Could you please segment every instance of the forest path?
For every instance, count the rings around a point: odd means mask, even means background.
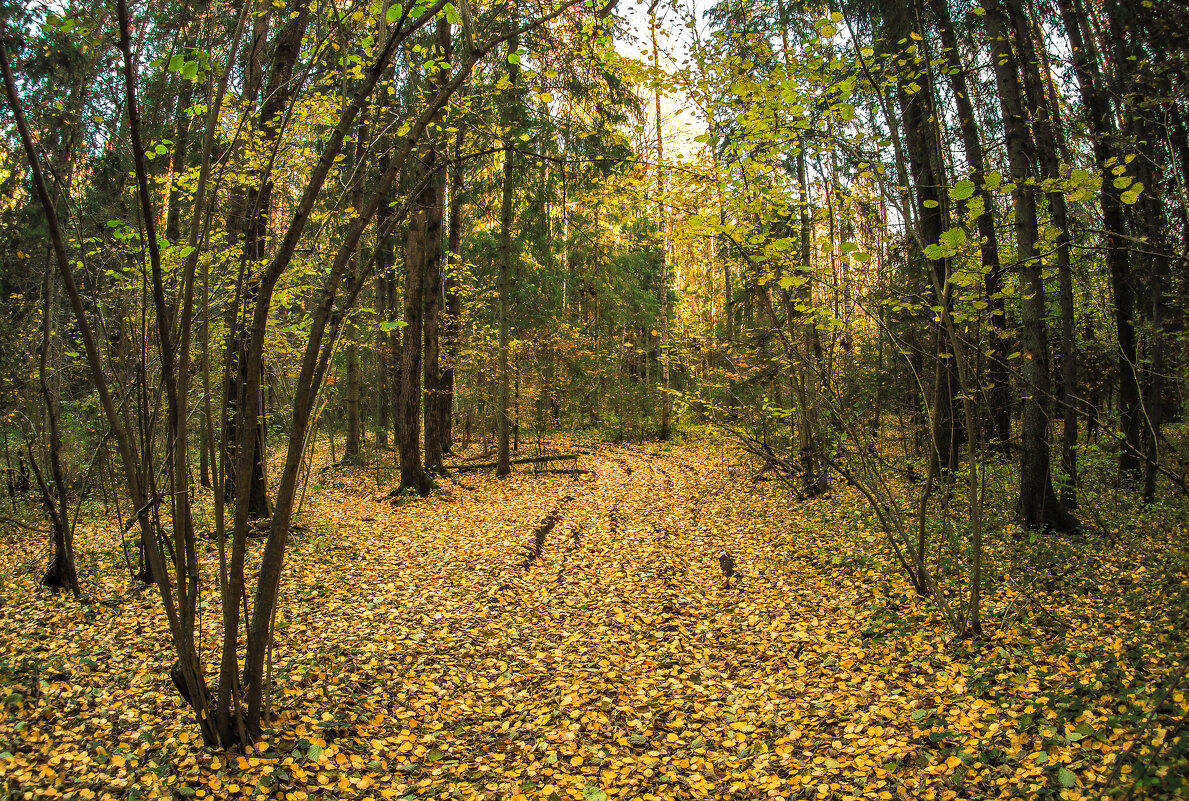
[[[0,786],[14,797],[408,798],[599,801],[644,798],[782,798],[786,799],[1100,797],[1135,737],[1162,737],[1181,720],[1186,701],[1154,720],[1141,697],[1124,718],[1124,702],[1104,682],[1135,687],[1140,673],[1124,663],[1114,591],[1051,596],[1050,613],[1018,622],[1032,600],[1002,593],[986,605],[998,626],[983,642],[954,642],[938,618],[901,578],[857,493],[838,483],[828,496],[801,503],[775,482],[750,482],[753,471],[707,442],[697,448],[581,447],[577,475],[469,474],[433,496],[399,506],[379,501],[390,466],[321,472],[287,554],[270,671],[276,715],[253,750],[229,757],[200,746],[193,716],[168,681],[171,661],[159,599],[130,582],[118,528],[88,533],[81,572],[94,594],[86,602],[46,594],[29,574],[0,580]],[[1131,581],[1135,555],[1103,551],[1085,560]],[[202,610],[203,657],[216,653],[218,609]],[[731,553],[740,581],[726,588],[719,556]],[[213,583],[217,548],[204,540],[205,578]],[[1152,651],[1140,668],[1159,677],[1162,652]],[[43,547],[43,540],[24,535],[9,542],[11,549]],[[1045,630],[1044,621],[1059,614],[1077,626]]]
[[[737,481],[723,459],[677,448],[663,453],[601,445],[581,452],[579,477],[519,473],[504,481],[467,474],[470,491],[449,486],[450,495],[396,508],[329,490],[317,499],[313,516],[336,521],[335,550],[350,558],[325,600],[337,613],[325,617],[318,635],[343,660],[334,672],[363,682],[353,691],[349,680],[338,685],[339,721],[384,712],[384,721],[367,736],[395,742],[397,759],[407,759],[410,786],[425,794],[435,777],[500,797],[553,784],[564,798],[592,785],[626,798],[667,786],[675,795],[709,793],[733,784],[786,789],[794,741],[806,757],[834,737],[848,710],[833,706],[828,686],[807,694],[805,680],[822,660],[861,650],[848,609],[858,596],[817,568],[815,557],[797,547],[783,494],[757,495],[750,481]],[[727,588],[719,556],[730,552],[740,575]],[[309,591],[305,585],[288,589],[294,605]],[[318,557],[298,542],[297,560]],[[293,665],[308,645],[294,643]],[[848,708],[863,700],[851,693]]]

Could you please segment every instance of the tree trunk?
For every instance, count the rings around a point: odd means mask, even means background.
[[[387,449],[390,423],[391,403],[387,377],[389,369],[388,333],[382,324],[376,331],[375,349],[376,353],[374,386],[376,395],[375,420],[375,442],[378,449]],[[387,276],[380,268],[383,261],[377,253],[377,273],[374,284],[374,295],[378,319],[383,323],[388,321],[389,314]]]
[[[443,449],[442,444],[444,420],[440,397],[444,380],[440,367],[440,336],[443,308],[442,298],[443,266],[442,232],[445,209],[446,176],[444,169],[437,169],[431,177],[431,203],[428,213],[426,236],[426,269],[424,293],[424,367],[425,401],[424,421],[425,467],[431,473],[442,473]],[[451,57],[450,25],[443,16],[438,23],[436,46],[442,58],[448,61]],[[430,147],[436,151],[446,149],[441,133],[433,133]]]
[[[347,324],[345,333],[347,358],[346,395],[345,401],[347,424],[346,438],[342,462],[356,464],[361,458],[363,440],[362,397],[362,379],[361,352],[358,327],[353,320]],[[360,124],[360,131],[355,142],[354,167],[350,188],[351,206],[357,212],[364,204],[363,178],[364,174],[364,164],[369,145],[369,120],[365,117]],[[362,249],[358,249],[354,255],[354,270],[353,281],[358,281],[364,269]],[[347,89],[344,78],[343,92],[346,97]]]
[[[659,50],[657,37],[656,2],[650,7],[650,28],[653,68],[658,77],[654,87],[654,105],[657,159],[657,225],[660,248],[660,275],[659,279],[661,371],[662,375],[660,441],[667,441],[670,437],[671,398],[670,394],[669,297],[669,254],[668,225],[665,194],[666,182],[659,74]]]
[[[518,88],[520,68],[510,57],[519,50],[519,36],[513,36],[508,43],[508,77],[510,86],[501,106],[501,121],[504,129],[502,179],[498,257],[498,381],[496,414],[497,434],[497,477],[506,477],[511,472],[509,443],[510,425],[509,322],[508,307],[512,276],[512,244],[514,160],[515,151],[512,128],[519,115],[514,107],[519,103]]]
[[[431,485],[422,464],[420,419],[422,386],[423,301],[425,280],[428,262],[428,220],[433,202],[433,194],[429,179],[430,172],[434,167],[434,155],[431,148],[422,148],[419,165],[412,171],[414,184],[421,183],[415,204],[411,209],[405,245],[405,279],[403,305],[405,326],[402,331],[400,386],[397,401],[398,445],[400,460],[401,487],[423,496],[429,493]]]
[[[996,79],[1004,122],[1016,215],[1015,229],[1021,288],[1023,406],[1019,509],[1022,520],[1029,527],[1068,531],[1078,528],[1078,522],[1065,508],[1055,494],[1051,478],[1047,407],[1050,397],[1050,386],[1045,318],[1046,313],[1042,261],[1037,249],[1039,242],[1036,177],[1032,170],[1038,156],[1026,125],[1017,58],[1011,47],[1010,33],[997,0],[982,0],[991,41]]]
[[[1154,164],[1153,154],[1145,153],[1135,160],[1136,176],[1145,186],[1139,201],[1141,228],[1147,246],[1142,257],[1147,264],[1146,299],[1149,326],[1144,395],[1144,422],[1142,439],[1144,450],[1143,499],[1145,504],[1155,501],[1156,483],[1159,470],[1159,443],[1165,416],[1164,390],[1167,372],[1166,340],[1169,311],[1166,295],[1167,276],[1173,274],[1167,254],[1175,251],[1168,239],[1169,224],[1165,197],[1175,194],[1167,179],[1170,174]],[[1132,123],[1137,130],[1139,139],[1154,145],[1162,135],[1149,120],[1137,114]]]
[[[1084,34],[1083,27],[1086,16],[1080,0],[1058,0],[1065,31],[1069,39],[1087,121],[1094,139],[1094,152],[1097,165],[1108,178],[1102,182],[1101,201],[1106,243],[1106,256],[1114,298],[1114,312],[1118,349],[1119,403],[1123,445],[1119,458],[1120,473],[1129,477],[1138,477],[1140,446],[1140,395],[1137,371],[1138,350],[1134,324],[1136,301],[1132,280],[1121,195],[1123,191],[1114,185],[1108,162],[1122,154],[1115,151],[1113,141],[1117,134],[1106,81],[1101,72],[1092,40]]]
[[[44,281],[43,320],[38,369],[39,384],[45,405],[46,427],[49,437],[47,453],[53,484],[45,481],[30,443],[28,455],[51,525],[52,556],[47,569],[42,578],[42,585],[54,589],[68,589],[76,596],[80,595],[80,587],[76,568],[73,543],[73,528],[70,523],[69,502],[61,457],[62,447],[60,424],[60,391],[57,380],[58,371],[50,367],[50,356],[53,340],[54,272],[47,269]],[[54,378],[51,386],[51,371]]]
[[[897,93],[903,121],[911,179],[917,202],[915,215],[920,241],[926,246],[938,243],[946,229],[949,204],[946,178],[941,172],[940,146],[934,128],[937,115],[932,80],[925,78],[923,87],[912,91],[902,82]],[[960,430],[955,412],[955,401],[958,391],[953,351],[942,324],[933,325],[933,348],[936,358],[931,423],[931,455],[930,476],[946,481],[956,468],[960,441]],[[917,255],[927,262],[934,296],[938,302],[948,302],[949,294],[946,290],[950,268],[950,257],[929,258],[917,250]]]
[[[989,385],[986,389],[991,446],[1002,453],[1008,453],[1011,433],[1010,376],[1007,365],[1006,312],[1003,293],[1003,268],[1000,261],[998,236],[995,225],[995,203],[992,192],[986,187],[986,165],[978,121],[968,86],[966,69],[961,59],[947,0],[930,0],[938,22],[944,56],[949,63],[948,74],[964,149],[971,174],[969,179],[975,186],[975,196],[981,200],[982,210],[977,219],[982,266],[985,274],[984,285],[991,327],[990,358],[987,373]]]
[[[461,323],[461,258],[463,191],[463,170],[460,158],[464,142],[464,133],[461,126],[455,135],[454,148],[454,159],[449,172],[448,262],[444,277],[444,292],[445,312],[442,329],[446,367],[442,374],[438,400],[442,424],[440,430],[441,439],[439,447],[443,454],[451,454],[453,443],[453,409],[455,393],[455,364],[458,358]]]
[[[789,322],[793,329],[792,340],[800,344],[800,366],[794,377],[794,389],[801,410],[797,428],[798,448],[804,498],[815,498],[828,490],[828,480],[825,462],[820,451],[820,439],[818,405],[819,388],[822,378],[819,374],[823,363],[823,351],[813,306],[812,221],[806,160],[806,155],[803,148],[796,156],[801,271],[804,280],[796,291],[794,308],[790,309]]]
[[[244,447],[252,448],[249,515],[254,518],[270,517],[272,511],[267,492],[264,443],[261,428],[239,420],[244,403],[243,389],[248,380],[243,364],[246,360],[249,335],[246,331],[244,316],[253,305],[258,277],[253,263],[263,259],[272,186],[267,176],[261,176],[261,186],[251,192],[235,187],[231,194],[229,227],[232,238],[242,242],[242,253],[239,302],[228,309],[227,321],[228,339],[225,351],[225,425],[223,454],[224,498],[229,500],[235,497],[237,483],[235,466],[239,463],[238,450]],[[261,0],[254,18],[252,36],[243,65],[244,80],[240,97],[250,109],[256,104],[264,76],[264,57],[272,9]],[[289,45],[274,54],[274,70],[280,69],[276,76],[279,80],[270,80],[270,88],[286,85],[297,55],[291,36]],[[258,124],[266,140],[277,135],[277,131],[263,126],[263,121],[272,120],[283,106],[278,95],[260,114]],[[241,151],[246,144],[238,138],[233,147]],[[296,31],[295,26],[290,25],[281,30]],[[308,15],[302,17],[302,32]]]
[[[1059,285],[1059,305],[1061,312],[1061,380],[1056,402],[1062,414],[1062,466],[1064,475],[1061,497],[1068,509],[1077,508],[1076,444],[1078,427],[1077,406],[1076,332],[1075,327],[1068,211],[1065,193],[1059,189],[1046,193],[1053,227],[1058,231],[1055,245]],[[1033,122],[1035,141],[1040,160],[1041,177],[1057,186],[1061,178],[1061,162],[1059,149],[1064,148],[1062,127],[1056,98],[1049,98],[1048,85],[1043,75],[1052,75],[1043,51],[1038,55],[1037,47],[1044,48],[1043,38],[1034,38],[1029,13],[1019,5],[1019,0],[1010,0],[1015,5],[1013,23],[1030,118]]]

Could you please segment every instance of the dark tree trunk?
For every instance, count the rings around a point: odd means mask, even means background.
[[[991,353],[987,371],[989,385],[986,391],[990,446],[1003,453],[1008,453],[1011,433],[1010,377],[1007,365],[1008,356],[1005,306],[1003,292],[1003,269],[1000,261],[998,237],[995,222],[993,193],[985,186],[986,166],[982,140],[974,107],[970,94],[965,66],[962,62],[947,0],[930,0],[938,22],[944,56],[949,63],[948,74],[964,149],[971,173],[970,180],[975,186],[975,196],[981,200],[983,209],[977,220],[982,265],[985,273],[984,285],[991,327]]]
[[[388,446],[388,436],[390,427],[391,403],[391,395],[388,390],[388,377],[390,355],[388,347],[388,334],[381,325],[376,331],[375,386],[376,395],[375,418],[375,439],[377,448],[385,450]],[[374,287],[377,316],[383,322],[387,322],[389,315],[387,277],[382,259],[377,257],[377,274]]]
[[[442,445],[443,411],[440,401],[443,379],[440,369],[440,338],[442,307],[442,249],[441,244],[443,196],[440,170],[433,180],[433,205],[429,211],[426,239],[427,256],[424,295],[424,344],[425,360],[424,369],[425,391],[425,467],[429,472],[440,473],[442,469],[443,450]]]
[[[801,345],[803,365],[794,378],[794,388],[801,414],[797,431],[800,467],[803,472],[802,493],[805,498],[814,498],[828,491],[828,479],[825,461],[820,451],[819,388],[824,377],[819,374],[823,365],[823,353],[816,315],[812,311],[813,272],[812,265],[812,220],[805,152],[797,154],[798,213],[799,217],[799,252],[804,280],[797,292],[797,303],[790,311],[790,324],[794,324],[793,340]],[[798,312],[795,306],[800,306],[807,311]]]
[[[422,184],[416,192],[416,201],[411,208],[405,246],[405,279],[403,304],[405,325],[402,332],[399,392],[397,398],[398,445],[400,460],[401,487],[423,496],[430,492],[431,484],[423,466],[421,454],[421,418],[423,319],[423,298],[428,259],[428,232],[433,196],[432,187],[426,179],[434,166],[433,149],[422,148],[419,164],[412,171],[414,184]]]
[[[1159,443],[1165,416],[1165,391],[1167,368],[1166,342],[1169,313],[1166,295],[1167,277],[1172,271],[1167,254],[1174,251],[1167,237],[1169,227],[1165,196],[1175,196],[1175,190],[1166,180],[1170,173],[1161,175],[1150,154],[1142,154],[1134,163],[1138,179],[1145,185],[1139,204],[1142,232],[1147,245],[1142,257],[1146,263],[1146,301],[1149,327],[1145,377],[1142,439],[1144,453],[1143,500],[1149,504],[1155,499],[1156,483],[1159,470]],[[1149,120],[1138,116],[1134,122],[1141,140],[1152,145],[1160,140],[1161,134]]]
[[[362,381],[359,346],[354,340],[347,344],[346,400],[345,398],[347,428],[342,461],[346,463],[355,463],[360,459],[362,448],[361,388]],[[351,336],[353,332],[348,332],[347,336]]]
[[[228,744],[247,736],[240,694],[251,696],[258,688],[240,686],[238,648],[240,629],[240,602],[245,590],[244,568],[249,517],[274,516],[274,510],[266,492],[264,465],[263,411],[261,402],[263,371],[263,337],[273,285],[265,283],[266,247],[274,177],[270,172],[260,175],[259,189],[249,192],[240,281],[239,305],[227,350],[230,374],[236,392],[227,395],[228,442],[233,451],[227,476],[234,484],[235,504],[228,579],[223,595],[223,637],[216,705],[216,725],[220,741]],[[280,136],[284,113],[297,87],[291,80],[309,18],[309,6],[303,6],[282,27],[275,38],[270,69],[258,123],[262,147],[266,149]],[[249,627],[246,633],[249,644],[264,634]],[[248,725],[258,726],[258,717]]]
[[[378,358],[376,363],[378,442],[382,431],[385,447],[388,442],[388,432],[393,431],[393,443],[399,447],[399,409],[397,405],[400,389],[401,336],[399,325],[381,325],[377,333]],[[377,307],[383,310],[381,319],[389,323],[402,312],[397,290],[398,284],[395,271],[399,241],[398,237],[390,236],[376,244],[376,283]],[[392,224],[394,195],[381,203],[377,216],[377,228],[386,229]],[[392,155],[387,152],[379,159],[381,170],[386,172]]]
[[[1062,466],[1065,479],[1062,486],[1062,500],[1069,509],[1077,506],[1076,446],[1078,425],[1077,416],[1077,399],[1076,338],[1070,250],[1068,210],[1065,194],[1059,190],[1046,193],[1053,226],[1058,230],[1055,246],[1059,285],[1059,305],[1061,312],[1061,380],[1056,400],[1063,419],[1062,446]],[[1014,6],[1013,25],[1029,116],[1033,121],[1035,145],[1039,158],[1042,179],[1056,183],[1062,178],[1059,148],[1063,148],[1063,132],[1057,104],[1049,99],[1047,83],[1042,75],[1051,74],[1042,52],[1038,54],[1037,46],[1043,47],[1043,41],[1034,41],[1030,17],[1017,0],[1011,0]]]
[[[515,149],[512,130],[514,120],[518,117],[513,107],[518,103],[517,86],[520,72],[518,63],[508,63],[509,88],[507,97],[502,100],[501,117],[504,129],[502,179],[498,257],[498,379],[496,421],[497,445],[497,477],[505,477],[511,472],[509,439],[510,431],[510,418],[509,317],[508,306],[512,277],[512,243],[514,168]],[[519,37],[513,36],[508,43],[508,51],[511,55],[518,50]]]
[[[438,168],[431,177],[431,203],[428,213],[426,236],[426,266],[424,296],[424,367],[425,401],[424,419],[425,467],[431,473],[442,473],[444,412],[440,399],[444,380],[440,367],[440,334],[442,326],[442,306],[443,257],[442,236],[446,181],[445,170]],[[439,21],[435,44],[444,59],[449,60],[451,56],[450,24],[443,18]],[[429,146],[436,150],[445,150],[441,133],[433,134],[434,140]]]
[[[940,146],[935,129],[937,113],[931,80],[924,80],[925,87],[911,92],[903,83],[899,88],[898,99],[902,114],[911,179],[917,202],[915,213],[920,240],[927,246],[938,243],[946,229],[949,201],[945,187],[949,185],[941,170]],[[938,323],[933,326],[933,348],[937,358],[934,373],[931,428],[932,452],[930,474],[945,480],[957,467],[960,431],[955,411],[958,384],[952,347],[942,325]],[[935,303],[950,303],[947,285],[950,266],[948,257],[931,259],[918,252],[919,256],[927,262]]]
[[[363,380],[358,326],[352,321],[346,328],[347,346],[346,412],[347,424],[346,440],[344,445],[343,462],[356,463],[360,460],[363,442],[362,387]],[[369,123],[364,119],[356,142],[351,192],[352,207],[356,210],[362,209],[365,200],[363,189],[364,163],[369,145]],[[363,258],[361,249],[354,254],[353,282],[359,282],[363,269]]]
[[[427,132],[421,144],[418,163],[411,173],[416,198],[411,207],[405,254],[406,277],[404,299],[405,326],[402,333],[400,389],[398,397],[398,445],[400,453],[401,487],[424,496],[432,490],[433,485],[422,461],[421,440],[423,350],[430,302],[428,296],[433,274],[440,271],[442,204],[442,182],[438,173],[438,155],[431,133]],[[449,39],[449,24],[444,17],[439,19],[436,37],[437,48],[443,50]],[[439,84],[435,80],[429,85],[436,90]]]
[[[268,255],[266,249],[275,178],[270,172],[259,176],[260,184],[248,192],[246,197],[243,241],[241,312],[237,315],[230,335],[232,344],[228,354],[231,364],[228,403],[232,404],[227,413],[229,432],[227,439],[232,450],[230,463],[237,469],[227,471],[234,495],[243,486],[234,475],[245,465],[251,470],[248,488],[248,514],[252,517],[270,517],[273,511],[267,491],[264,414],[248,415],[249,419],[240,419],[245,408],[261,408],[260,388],[263,383],[263,360],[250,358],[251,318],[260,288],[260,269]],[[286,21],[274,40],[272,62],[257,124],[261,140],[260,146],[266,150],[279,136],[283,112],[296,88],[291,79],[309,17],[309,6],[303,6],[296,17]],[[251,450],[250,462],[244,459],[241,453]]]
[[[1119,404],[1123,443],[1119,458],[1120,473],[1133,478],[1138,476],[1140,447],[1140,395],[1137,368],[1138,350],[1134,324],[1136,301],[1132,281],[1121,193],[1112,180],[1103,180],[1101,200],[1106,242],[1106,256],[1114,298],[1114,313],[1118,348]],[[1095,159],[1099,168],[1109,175],[1108,161],[1118,156],[1113,145],[1117,132],[1106,82],[1101,72],[1093,43],[1083,30],[1086,16],[1080,0],[1058,0],[1065,31],[1069,39],[1087,121],[1093,135]]]
[[[1050,384],[1045,319],[1045,290],[1039,246],[1036,177],[1031,168],[1039,160],[1027,127],[1016,55],[1011,46],[1010,33],[997,0],[982,0],[992,45],[992,54],[1004,123],[1016,214],[1015,226],[1021,290],[1023,409],[1020,472],[1020,516],[1028,527],[1067,531],[1078,528],[1078,522],[1065,508],[1055,494],[1051,478],[1047,407],[1050,399]],[[1008,12],[1020,13],[1014,0],[1009,0]]]
[[[660,243],[660,274],[659,278],[660,308],[661,412],[659,439],[666,442],[670,437],[671,396],[670,391],[669,300],[669,250],[668,219],[666,205],[666,172],[664,156],[661,104],[661,84],[658,80],[653,86],[655,127],[657,151],[657,226]],[[657,39],[656,1],[650,7],[650,28],[653,68],[659,72],[659,51]]]
[[[62,447],[60,424],[59,387],[51,385],[51,370],[55,377],[58,373],[50,367],[50,353],[53,341],[54,272],[47,269],[44,282],[43,325],[38,370],[39,383],[45,407],[46,425],[49,437],[48,452],[52,483],[45,481],[30,443],[28,457],[51,525],[52,557],[42,580],[43,585],[55,589],[68,589],[77,597],[80,593],[73,544],[73,531],[70,522],[68,497],[61,457]]]
[[[249,515],[256,518],[270,517],[272,509],[268,498],[263,442],[249,441],[245,427],[258,436],[255,427],[242,425],[239,412],[244,403],[242,391],[247,379],[243,365],[247,357],[248,338],[245,318],[254,303],[257,276],[250,260],[262,258],[267,212],[261,218],[259,201],[268,199],[270,194],[262,194],[263,186],[253,193],[234,186],[230,194],[228,228],[233,241],[239,241],[243,247],[241,266],[239,304],[228,308],[226,319],[228,338],[225,353],[225,430],[223,438],[224,500],[235,498],[237,454],[242,442],[248,441],[253,451],[253,471],[250,494]],[[252,36],[244,57],[241,99],[248,109],[255,108],[264,78],[264,62],[272,8],[259,1],[260,10],[254,17]],[[246,145],[238,138],[233,147],[238,151]],[[282,58],[294,51],[291,47],[281,51]],[[269,109],[275,113],[281,107],[274,104]],[[266,119],[262,110],[260,120]]]
[[[441,333],[446,366],[442,373],[438,399],[441,422],[439,447],[443,454],[451,454],[453,443],[453,409],[455,393],[455,365],[458,355],[461,318],[461,298],[460,285],[463,195],[463,171],[460,157],[464,141],[464,133],[461,125],[454,139],[454,159],[449,172],[448,262],[444,277],[444,315]]]

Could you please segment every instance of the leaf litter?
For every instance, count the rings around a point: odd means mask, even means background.
[[[454,798],[458,799],[837,798],[1099,797],[1110,783],[1133,781],[1146,761],[1184,752],[1185,691],[1172,685],[1178,662],[1177,606],[1158,602],[1186,582],[1175,536],[1149,531],[1142,566],[1119,544],[1080,544],[1102,552],[1061,580],[1003,574],[987,600],[989,636],[979,642],[951,642],[926,602],[899,576],[853,491],[799,504],[777,485],[741,480],[731,451],[678,447],[661,451],[601,444],[584,450],[574,476],[517,474],[505,481],[475,473],[426,500],[393,507],[356,473],[338,472],[307,498],[304,524],[290,544],[272,662],[274,716],[262,741],[236,754],[203,748],[192,717],[168,682],[169,649],[155,593],[130,583],[117,531],[90,530],[80,534],[80,573],[90,593],[82,602],[46,593],[30,574],[4,573],[0,619],[0,780],[11,798]],[[219,633],[217,598],[204,614],[207,660]],[[8,552],[31,550],[27,534],[5,534]],[[1137,571],[1162,571],[1160,589]]]

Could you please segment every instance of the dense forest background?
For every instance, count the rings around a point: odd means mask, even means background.
[[[76,520],[99,503],[130,539],[133,572],[159,590],[176,658],[172,676],[210,745],[251,743],[267,710],[265,673],[288,542],[316,447],[338,464],[389,466],[393,501],[431,494],[455,452],[478,445],[506,476],[518,452],[560,430],[631,442],[726,435],[756,457],[757,478],[784,481],[792,504],[849,484],[865,498],[902,572],[956,636],[980,635],[985,537],[1110,536],[1092,499],[1103,493],[1139,504],[1179,503],[1185,494],[1189,183],[1189,7],[1169,0],[908,0],[902,3],[721,2],[702,9],[676,2],[626,8],[609,2],[326,2],[6,4],[0,51],[5,87],[0,160],[0,387],[9,524],[53,532],[45,584],[81,592],[74,557]],[[215,601],[220,639],[213,664],[199,656],[197,621]],[[218,543],[216,575],[198,573],[200,538]]]

